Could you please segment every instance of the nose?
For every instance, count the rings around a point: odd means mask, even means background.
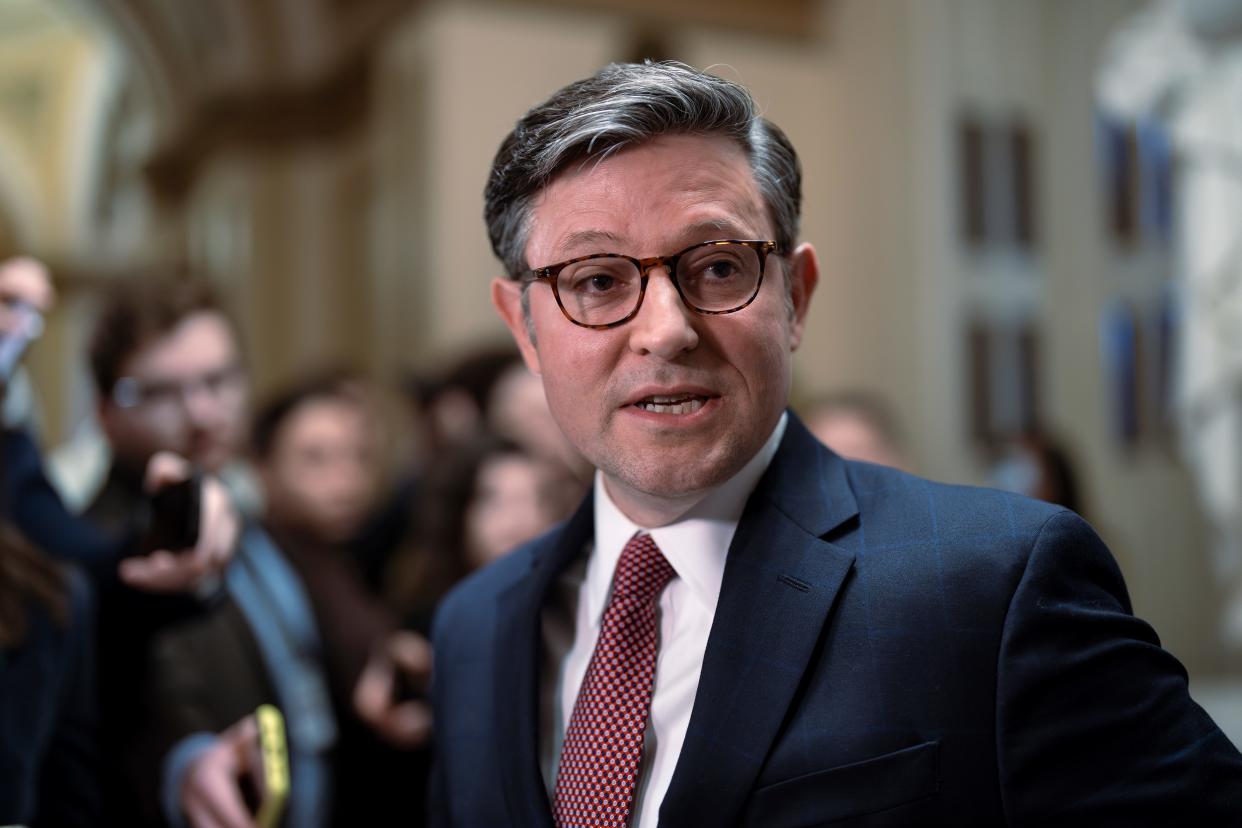
[[[183,406],[189,420],[197,427],[204,427],[212,425],[220,418],[221,405],[213,391],[203,382],[196,382],[183,389]]]
[[[629,324],[631,350],[643,355],[652,354],[668,360],[697,346],[699,337],[694,325],[694,314],[683,302],[666,269],[660,268],[659,272],[651,271],[642,306],[637,315]]]

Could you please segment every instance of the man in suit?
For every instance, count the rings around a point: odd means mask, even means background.
[[[523,118],[499,149],[485,196],[491,242],[509,277],[493,282],[493,299],[532,369],[542,376],[550,408],[566,436],[598,468],[593,492],[566,524],[470,578],[444,601],[435,625],[436,821],[446,825],[806,826],[825,824],[1238,824],[1242,819],[1242,757],[1188,695],[1184,670],[1131,611],[1117,566],[1090,528],[1072,512],[1003,493],[934,484],[892,469],[843,460],[816,442],[787,408],[792,365],[818,275],[814,248],[797,240],[801,176],[795,150],[741,87],[677,64],[614,65],[561,90]]]

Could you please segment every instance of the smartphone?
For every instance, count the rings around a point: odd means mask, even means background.
[[[200,530],[202,487],[202,473],[196,471],[184,481],[163,486],[149,497],[150,518],[143,546],[148,551],[162,550],[179,551],[194,547],[198,541]]]
[[[405,670],[397,665],[393,666],[394,671],[392,701],[396,704],[414,700],[421,700],[425,698],[425,694]]]
[[[252,780],[254,788],[255,820],[258,828],[277,828],[283,815],[289,793],[290,779],[284,720],[279,709],[269,703],[258,707],[255,712],[259,738],[258,755],[252,765]]]
[[[42,314],[32,304],[22,301],[14,301],[9,304],[8,312],[13,315],[15,322],[11,331],[0,337],[0,386],[7,386],[21,361],[29,345],[41,335],[44,326]]]

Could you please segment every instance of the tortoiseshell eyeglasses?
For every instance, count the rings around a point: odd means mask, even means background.
[[[744,309],[754,300],[760,290],[768,254],[778,249],[775,241],[726,239],[698,243],[675,254],[641,259],[614,253],[591,254],[526,272],[523,277],[532,281],[547,281],[563,314],[573,324],[590,329],[607,329],[622,325],[637,315],[642,304],[650,271],[660,267],[666,268],[683,303],[696,313],[708,315],[728,314]]]

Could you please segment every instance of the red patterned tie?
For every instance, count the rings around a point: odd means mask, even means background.
[[[554,813],[558,828],[604,827],[623,828],[630,817],[652,691],[659,629],[657,609],[659,594],[676,574],[648,534],[636,534],[623,549],[614,574],[612,596],[603,615],[599,638],[582,684],[564,737],[555,789]]]

